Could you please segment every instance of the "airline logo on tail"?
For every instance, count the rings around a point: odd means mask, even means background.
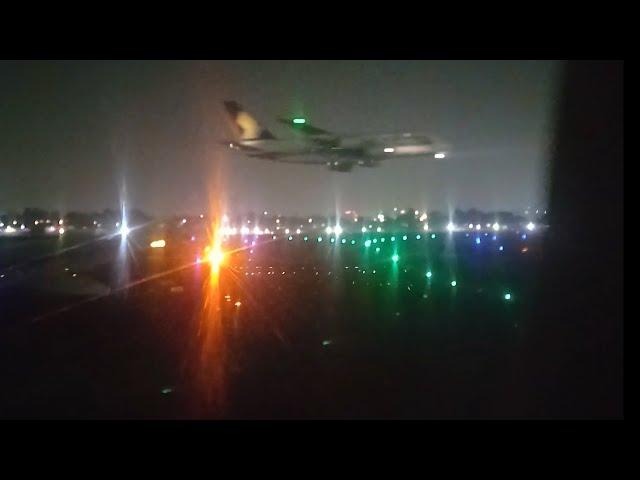
[[[226,101],[224,103],[227,110],[239,131],[239,136],[240,140],[274,139],[275,137],[268,130],[261,127],[258,122],[235,101]]]

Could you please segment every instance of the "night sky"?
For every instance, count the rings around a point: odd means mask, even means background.
[[[117,206],[125,185],[127,204],[152,214],[197,213],[205,210],[210,194],[222,196],[232,213],[268,210],[285,214],[328,213],[352,208],[363,214],[405,206],[428,209],[473,208],[514,210],[545,203],[554,110],[560,70],[558,62],[464,61],[146,61],[0,62],[0,213],[30,206],[61,210],[98,210]],[[374,169],[356,168],[350,173],[329,172],[326,167],[279,164],[245,157],[218,144],[233,134],[220,102],[235,98],[279,138],[290,135],[285,126],[275,123],[276,116],[303,115],[314,125],[342,134],[411,132],[433,134],[453,147],[447,160],[391,160]]]

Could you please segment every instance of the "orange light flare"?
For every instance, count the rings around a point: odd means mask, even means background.
[[[216,417],[222,414],[226,407],[226,383],[227,345],[223,319],[221,291],[221,276],[227,272],[221,272],[231,252],[226,252],[223,248],[223,233],[220,220],[224,211],[219,198],[211,198],[209,213],[213,219],[207,230],[207,245],[204,250],[197,258],[196,263],[208,263],[210,267],[208,278],[203,282],[202,301],[197,320],[197,331],[194,340],[197,346],[193,351],[195,356],[191,364],[193,368],[192,372],[196,394],[191,398],[194,402],[194,413],[196,417]]]

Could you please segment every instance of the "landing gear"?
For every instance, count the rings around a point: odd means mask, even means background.
[[[329,166],[329,169],[333,171],[346,172],[348,172],[352,170],[354,166],[354,162],[334,161],[332,162],[327,162],[327,166]]]

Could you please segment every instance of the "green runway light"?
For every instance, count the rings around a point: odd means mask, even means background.
[[[304,124],[306,123],[306,119],[302,118],[295,118],[292,120],[294,124]]]
[[[392,257],[393,262],[398,262],[400,257],[399,256],[398,254],[394,254]]]
[[[335,243],[335,238],[331,237],[333,238],[330,238],[330,242],[333,243]]]
[[[395,236],[392,236],[390,240],[392,241],[390,242],[395,242],[396,239]]]
[[[306,242],[308,241],[308,236],[304,236],[303,240]]]
[[[356,243],[356,241],[355,240],[351,240],[351,245],[355,245]]]
[[[372,240],[366,240],[364,244],[366,248],[367,247],[370,247],[372,242],[370,241]]]
[[[292,241],[293,239],[292,235],[291,237],[290,235],[288,238],[289,241]]]
[[[406,241],[408,237],[406,236],[408,235],[403,235],[402,240],[405,241]]]
[[[508,301],[509,300],[511,300],[511,295],[510,293],[506,293],[504,296],[504,299]]]
[[[432,272],[431,271],[427,271],[426,273],[426,277],[429,278],[433,277],[432,276]]]
[[[378,238],[375,238],[371,241],[375,244],[376,244],[378,240],[376,239]]]
[[[317,238],[317,242],[322,242],[323,240],[324,239],[320,236],[318,237]]]
[[[452,287],[456,287],[457,285],[457,283],[454,279],[452,282],[451,280],[451,285]]]
[[[431,234],[431,239],[435,239],[436,238],[436,234],[434,233]]]
[[[386,241],[385,237],[382,237],[380,240],[381,243],[384,243]]]
[[[420,240],[421,239],[421,235],[419,234],[416,235],[416,240]]]
[[[375,251],[377,252],[375,253],[379,253],[380,251],[380,247],[376,247]]]
[[[345,244],[346,243],[346,239],[344,237],[341,241],[342,244]]]

